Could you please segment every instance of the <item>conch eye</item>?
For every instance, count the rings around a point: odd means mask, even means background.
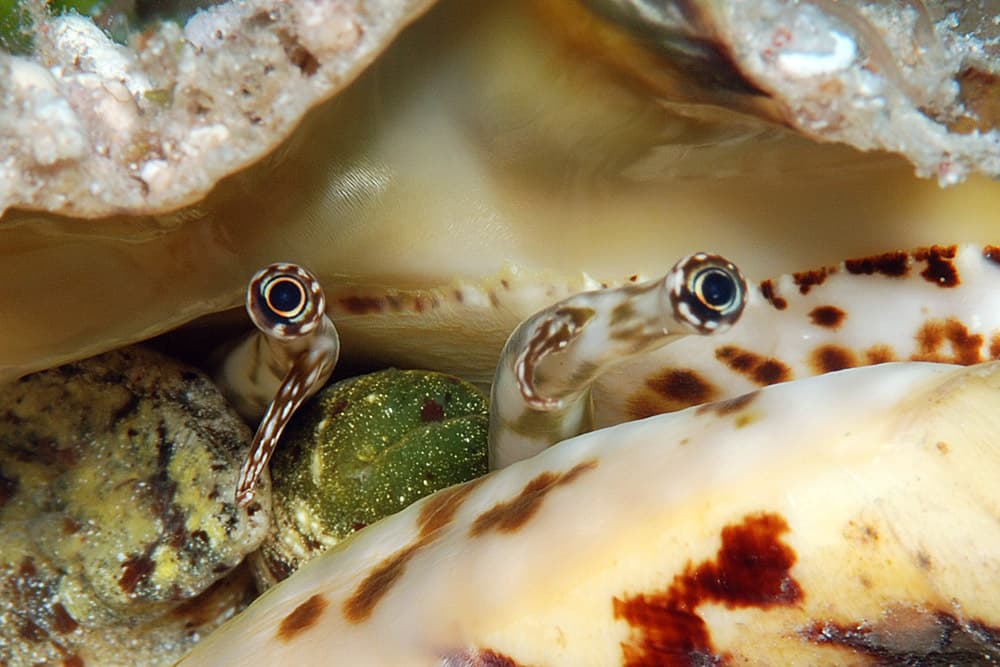
[[[697,271],[691,278],[691,292],[702,304],[722,314],[731,310],[739,304],[742,290],[738,277],[717,267],[711,267]]]
[[[261,269],[250,281],[247,292],[247,308],[255,325],[265,334],[282,339],[292,339],[308,334],[317,328],[325,314],[325,301],[322,289],[316,277],[304,268],[295,264],[279,263]]]
[[[678,316],[696,329],[703,332],[723,330],[733,324],[741,315],[747,299],[747,283],[737,267],[721,256],[698,253],[687,258],[680,267],[683,277],[676,298],[675,306]]]
[[[291,276],[283,275],[270,280],[263,288],[263,296],[265,305],[278,317],[286,319],[293,319],[302,313],[305,308],[307,299],[305,288],[299,280]]]

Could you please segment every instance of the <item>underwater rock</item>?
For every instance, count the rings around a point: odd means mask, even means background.
[[[325,388],[295,415],[271,464],[274,515],[271,533],[261,548],[257,574],[265,585],[285,578],[305,561],[362,528],[400,510],[434,491],[479,477],[487,472],[487,402],[485,396],[470,384],[440,373],[390,369],[346,380]]]
[[[20,665],[71,659],[102,664],[169,664],[196,639],[249,602],[246,580],[220,584],[186,612],[178,607],[202,594],[260,544],[268,528],[269,503],[266,482],[257,502],[245,510],[235,507],[232,489],[251,435],[204,374],[159,354],[136,346],[26,377],[0,389],[0,629],[0,664]]]

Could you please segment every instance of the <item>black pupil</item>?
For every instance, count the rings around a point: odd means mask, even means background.
[[[713,269],[705,276],[700,280],[700,297],[706,305],[716,308],[720,308],[725,306],[731,302],[734,296],[735,286],[733,281],[730,276],[721,270]]]
[[[271,308],[280,313],[290,313],[295,311],[301,306],[302,298],[302,290],[291,281],[287,280],[283,280],[273,285],[269,292],[269,304]]]

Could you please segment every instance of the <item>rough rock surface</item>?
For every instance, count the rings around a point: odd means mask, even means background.
[[[210,588],[258,545],[269,527],[269,493],[266,481],[258,502],[244,511],[232,502],[236,477],[251,434],[204,375],[157,353],[134,347],[36,374],[0,388],[0,610],[0,665],[46,664],[170,664],[199,637],[246,604],[251,590],[245,577]]]

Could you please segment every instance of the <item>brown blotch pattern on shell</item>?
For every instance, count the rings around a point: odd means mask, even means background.
[[[866,362],[871,365],[891,362],[896,359],[895,353],[890,346],[883,344],[877,344],[865,350],[864,354]]]
[[[659,372],[646,380],[643,388],[632,394],[626,401],[626,408],[631,419],[640,419],[655,415],[678,410],[712,401],[720,394],[719,389],[706,380],[694,370],[684,369],[669,369]]]
[[[907,253],[898,251],[885,253],[879,255],[847,260],[843,263],[848,273],[869,275],[878,274],[890,277],[903,277],[909,272],[909,257]]]
[[[422,505],[417,521],[420,539],[426,538],[441,528],[451,523],[455,515],[468,496],[481,484],[485,477],[481,477],[466,483],[444,489],[428,497]]]
[[[956,254],[956,246],[933,246],[929,248],[921,248],[914,252],[914,258],[918,261],[923,261],[927,263],[927,267],[921,272],[921,276],[926,280],[942,287],[948,288],[957,286],[960,282],[960,278],[957,269],[952,261]]]
[[[795,283],[798,286],[800,294],[805,295],[811,291],[812,287],[822,285],[830,274],[835,273],[837,269],[830,267],[824,267],[819,269],[793,273],[792,276]]]
[[[991,336],[989,350],[990,359],[995,360],[1000,359],[1000,333],[996,333]]]
[[[565,473],[545,472],[532,479],[514,499],[499,503],[476,518],[469,530],[470,537],[478,537],[490,531],[502,533],[513,533],[520,529],[537,513],[548,494],[556,488],[573,482],[584,473],[597,468],[597,460],[590,460],[578,464]]]
[[[858,365],[857,359],[853,352],[846,348],[834,345],[824,345],[812,351],[809,358],[810,366],[819,374],[842,370],[848,368],[852,368]]]
[[[846,312],[835,306],[829,305],[824,306],[819,306],[810,311],[809,316],[814,325],[835,330],[841,327],[847,316]]]
[[[984,258],[996,264],[1000,265],[1000,247],[993,245],[986,245],[983,249],[983,254]]]
[[[983,361],[981,352],[985,338],[979,334],[970,334],[966,326],[954,317],[943,320],[929,320],[916,333],[917,353],[910,358],[915,361],[930,361],[970,365]],[[947,343],[950,348],[951,355],[943,353],[942,348]]]
[[[277,638],[282,641],[288,642],[315,625],[328,605],[328,601],[321,594],[314,594],[298,606],[281,621],[277,633]]]
[[[768,608],[795,604],[804,598],[801,587],[789,573],[797,558],[793,550],[779,538],[790,528],[784,518],[771,512],[746,516],[740,524],[728,525],[721,530],[722,544],[714,559],[695,565],[689,563],[684,572],[676,576],[665,591],[612,598],[614,618],[626,621],[631,628],[630,637],[622,646],[624,664],[630,666],[658,665],[672,667],[685,667],[696,664],[717,664],[727,658],[717,654],[705,622],[696,609],[704,603],[722,604],[728,608]]]
[[[343,612],[345,619],[354,624],[360,623],[368,619],[377,605],[384,597],[403,574],[407,563],[421,548],[427,544],[428,540],[420,540],[390,556],[374,567],[343,605]]]
[[[949,611],[930,611],[919,608],[901,607],[891,610],[874,621],[868,620],[846,623],[830,621],[817,622],[801,632],[803,638],[819,645],[836,646],[866,657],[876,665],[979,665],[1000,663],[1000,629],[972,619],[959,620]]]
[[[759,285],[762,296],[777,310],[783,310],[787,308],[787,300],[781,297],[776,294],[774,284],[772,280],[765,280]]]
[[[759,395],[759,391],[754,391],[736,397],[703,405],[696,410],[696,414],[716,413],[719,416],[726,416],[738,412],[753,402]]]
[[[941,455],[946,455],[950,452],[950,448],[948,444],[944,441],[940,441],[936,443],[936,448]]]
[[[745,349],[734,346],[719,347],[715,352],[716,359],[723,363],[731,370],[742,375],[760,386],[764,386],[792,379],[792,373],[790,368],[779,360],[766,357]]]

